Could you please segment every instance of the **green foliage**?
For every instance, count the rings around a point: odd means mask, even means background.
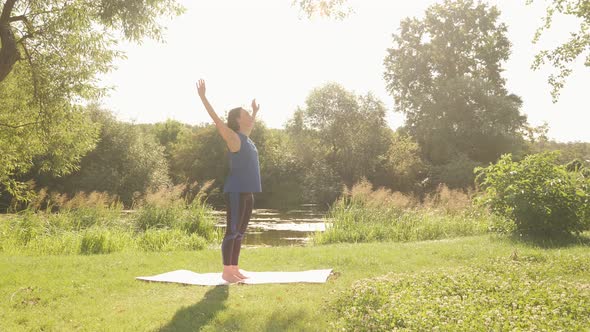
[[[547,140],[542,140],[533,142],[530,149],[531,153],[538,153],[550,151],[558,151],[557,160],[560,164],[565,164],[575,159],[579,159],[585,166],[590,166],[590,142],[569,142],[565,143]]]
[[[322,203],[326,204],[334,202],[341,193],[344,185],[343,179],[328,165],[320,160],[312,163],[305,173],[302,184],[304,188],[303,194],[308,201]]]
[[[342,179],[346,184],[351,185],[362,177],[374,173],[377,166],[377,156],[384,154],[388,147],[388,135],[390,131],[385,122],[386,109],[382,102],[369,93],[365,96],[355,96],[336,83],[329,83],[311,92],[306,101],[307,108],[304,115],[312,134],[316,137],[324,148],[324,154],[327,162]]]
[[[288,123],[286,130],[295,142],[295,149],[305,170],[305,182],[309,189],[305,196],[322,199],[334,199],[339,195],[341,183],[351,186],[363,177],[375,176],[382,166],[381,160],[389,148],[391,131],[385,123],[386,110],[382,102],[371,94],[357,96],[335,83],[328,83],[323,86],[312,90],[306,101],[306,108],[298,110]]]
[[[540,154],[530,155],[519,162],[514,162],[509,154],[503,155],[497,163],[484,168],[480,167],[476,169],[478,182],[484,190],[483,195],[479,197],[479,203],[487,206],[495,213],[511,220],[516,224],[516,230],[524,234],[541,235],[547,237],[573,232],[577,234],[590,228],[590,182],[580,171],[568,172],[566,166],[556,164],[557,152],[549,152]]]
[[[128,206],[132,205],[135,192],[143,193],[169,184],[167,163],[164,154],[164,148],[155,141],[154,137],[142,133],[139,128],[133,125],[117,121],[111,113],[91,106],[93,119],[101,128],[100,137],[95,149],[82,158],[80,171],[56,180],[54,186],[64,187],[66,192],[73,193],[80,191],[105,191],[119,196],[123,203]]]
[[[442,165],[436,165],[431,167],[431,179],[432,183],[443,183],[452,188],[464,188],[472,186],[475,178],[474,173],[475,168],[482,165],[482,163],[474,161],[470,159],[462,153],[459,153],[447,163]]]
[[[445,269],[421,272],[417,274],[393,273],[378,277],[356,281],[352,286],[341,292],[330,306],[338,318],[331,326],[339,330],[387,331],[392,330],[441,330],[445,331],[472,330],[484,331],[497,330],[582,330],[590,324],[590,290],[587,285],[566,280],[561,277],[548,277],[548,270],[562,269],[562,264],[573,268],[562,272],[563,276],[575,273],[587,273],[590,269],[588,261],[578,261],[575,256],[569,255],[557,258],[558,262],[545,262],[534,256],[526,256],[513,260],[496,258],[472,267],[455,270]],[[583,264],[577,267],[568,264],[569,259]]]
[[[506,35],[508,26],[499,22],[500,12],[496,7],[470,0],[448,1],[427,8],[424,19],[408,18],[401,21],[399,33],[393,35],[394,47],[389,49],[385,61],[385,78],[388,90],[395,100],[396,108],[406,116],[405,130],[418,142],[426,162],[439,166],[453,161],[457,155],[462,155],[475,162],[493,162],[503,153],[517,150],[523,143],[521,132],[526,122],[526,116],[520,114],[521,100],[518,96],[508,93],[505,87],[505,80],[502,76],[502,63],[508,59],[511,45]]]
[[[338,19],[344,19],[352,13],[352,8],[346,6],[347,0],[293,0],[292,3],[293,6],[298,5],[301,11],[307,15],[309,19],[310,18],[317,14],[323,17],[332,17]]]
[[[405,192],[414,191],[419,189],[419,183],[428,169],[420,157],[420,149],[417,143],[410,136],[399,131],[391,134],[391,141],[387,152],[382,158],[382,165],[379,170],[385,174],[378,174],[373,177],[373,183],[379,184],[390,187],[398,191]]]
[[[552,50],[543,50],[536,54],[532,66],[533,69],[538,69],[547,62],[558,72],[549,75],[548,82],[552,86],[551,94],[554,104],[558,100],[561,89],[564,87],[566,79],[572,73],[571,63],[581,56],[585,56],[585,66],[590,67],[590,4],[587,0],[583,1],[575,0],[552,0],[547,8],[547,13],[543,20],[543,25],[538,28],[533,39],[533,43],[537,43],[544,31],[549,30],[552,25],[552,19],[556,13],[573,16],[580,20],[579,30],[570,34],[569,40]],[[531,4],[535,0],[527,0],[527,4]]]
[[[80,106],[67,104],[60,100],[43,101],[43,112],[40,104],[33,98],[34,90],[28,81],[32,71],[23,64],[17,63],[12,73],[7,79],[0,83],[0,117],[0,196],[7,193],[17,200],[28,201],[31,195],[26,191],[30,188],[16,177],[28,172],[35,168],[35,172],[42,172],[60,176],[71,172],[79,168],[79,162],[84,155],[95,147],[95,143],[100,129],[93,125],[88,112]],[[42,93],[50,94],[50,90]]]
[[[181,135],[185,134],[191,130],[191,126],[175,120],[169,119],[163,122],[152,124],[138,124],[138,126],[142,128],[142,132],[148,135],[151,135],[155,137],[157,142],[165,148],[164,152],[167,160],[170,161],[174,144],[177,143]]]
[[[269,129],[265,131],[264,146],[259,151],[261,178],[263,185],[263,192],[257,195],[256,199],[259,203],[277,208],[297,206],[306,200],[313,200],[314,197],[308,196],[304,198],[303,194],[305,185],[303,180],[305,177],[304,168],[300,157],[296,154],[295,145],[295,138],[290,136],[285,130],[275,129]]]
[[[10,0],[0,3],[0,83],[0,174],[0,193],[7,191],[18,200],[28,200],[26,189],[16,178],[30,170],[33,164],[39,165],[42,171],[55,176],[67,174],[77,169],[80,158],[93,148],[97,137],[97,128],[93,128],[81,105],[86,101],[96,100],[105,94],[108,88],[98,86],[98,76],[111,70],[115,59],[123,57],[122,53],[114,48],[121,38],[139,42],[144,36],[162,40],[162,28],[157,21],[158,17],[179,15],[183,10],[174,0],[157,0],[153,1],[131,0],[78,1],[44,0],[16,1]]]

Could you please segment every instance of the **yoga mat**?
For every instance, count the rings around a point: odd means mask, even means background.
[[[261,272],[245,271],[240,269],[240,272],[249,278],[244,280],[243,284],[285,283],[296,283],[300,282],[313,283],[325,283],[332,270],[332,269],[311,270],[292,272]],[[215,285],[226,285],[232,284],[222,279],[222,272],[214,273],[197,273],[187,270],[177,270],[152,276],[135,277],[136,279],[148,281],[165,282],[177,283],[193,285],[204,285],[208,286]]]

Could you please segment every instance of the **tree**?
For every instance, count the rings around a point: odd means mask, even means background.
[[[100,136],[96,148],[82,158],[79,170],[56,180],[59,191],[73,194],[79,191],[103,191],[119,196],[124,204],[129,207],[132,203],[136,192],[143,196],[148,190],[156,190],[169,184],[168,174],[168,166],[164,154],[164,147],[160,145],[152,135],[143,133],[137,125],[118,121],[110,112],[99,108],[95,105],[90,105],[91,118],[100,128]]]
[[[365,96],[357,96],[335,83],[329,83],[312,91],[306,101],[306,108],[298,110],[287,126],[287,130],[295,139],[298,143],[301,157],[307,170],[307,175],[312,178],[323,179],[336,177],[346,185],[351,186],[363,177],[373,178],[379,165],[379,156],[384,155],[388,148],[390,130],[387,126],[384,119],[386,110],[382,102],[369,93]],[[312,174],[322,171],[316,176]],[[321,194],[317,196],[330,196]]]
[[[138,124],[142,129],[144,133],[155,136],[160,145],[164,146],[166,159],[170,161],[172,154],[173,145],[177,143],[183,132],[187,133],[191,131],[191,126],[187,124],[184,124],[176,120],[168,119],[164,122],[152,124]]]
[[[7,189],[14,194],[22,193],[23,185],[14,179],[15,175],[25,173],[34,158],[41,155],[52,156],[43,170],[56,175],[66,174],[77,168],[80,158],[92,148],[97,138],[97,132],[89,127],[90,122],[82,110],[82,102],[96,100],[108,90],[97,85],[98,74],[109,72],[113,67],[113,60],[124,55],[115,48],[120,38],[138,42],[145,36],[161,41],[163,28],[155,21],[163,15],[179,15],[183,9],[173,0],[103,0],[99,1],[83,0],[70,1],[58,0],[0,0],[0,104],[0,153],[0,192]]]
[[[257,195],[257,201],[264,206],[281,207],[291,207],[296,206],[311,198],[304,195],[304,169],[303,164],[296,151],[296,143],[293,136],[290,136],[286,130],[282,129],[265,129],[264,147],[259,149],[260,168],[263,187],[263,192]]]
[[[385,67],[384,77],[389,91],[394,98],[397,110],[406,115],[405,129],[418,143],[427,162],[439,166],[461,159],[484,163],[494,161],[503,153],[513,150],[522,143],[521,131],[526,122],[526,116],[520,114],[521,98],[506,91],[505,80],[501,75],[503,62],[508,59],[511,44],[506,36],[506,25],[497,21],[500,14],[496,7],[469,0],[447,1],[441,4],[435,4],[428,8],[424,19],[408,18],[403,20],[400,25],[399,33],[393,35],[394,47],[390,49],[384,61]]]
[[[396,191],[409,192],[419,192],[421,188],[419,184],[426,172],[426,168],[423,162],[420,158],[419,147],[417,143],[412,140],[410,136],[406,135],[399,130],[391,133],[391,141],[388,150],[383,159],[383,167],[380,167],[384,174],[380,176],[385,179],[386,183],[381,183],[373,181],[373,184],[382,184],[392,188]]]
[[[580,56],[585,56],[585,66],[590,67],[590,0],[553,0],[547,9],[547,14],[544,18],[544,22],[542,26],[538,28],[533,39],[533,43],[537,43],[544,31],[551,28],[553,16],[557,13],[574,16],[581,19],[580,25],[578,31],[570,34],[570,39],[559,46],[552,50],[541,50],[535,57],[532,68],[536,70],[540,68],[547,61],[557,70],[557,74],[551,74],[548,79],[548,82],[552,87],[551,95],[554,103],[557,102],[560,91],[563,87],[567,78],[572,73],[571,63]],[[527,4],[531,4],[535,0],[527,0]]]

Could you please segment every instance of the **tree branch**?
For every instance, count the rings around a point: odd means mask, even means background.
[[[7,0],[2,10],[2,12],[0,16],[0,25],[3,25],[8,23],[9,21],[10,15],[16,2],[16,0]]]
[[[31,55],[28,50],[25,43],[21,43],[24,51],[27,58],[27,60],[31,68],[34,90],[34,98],[38,100],[38,81],[34,65],[32,61],[32,59]]]
[[[34,121],[36,122],[31,122],[23,124],[17,125],[12,125],[8,124],[0,123],[0,126],[9,128],[16,129],[27,126],[32,125],[38,124],[41,122],[37,121]]]
[[[30,38],[34,36],[33,34],[26,34],[17,41],[16,40],[16,44],[20,44],[24,42],[25,40]]]
[[[24,15],[20,15],[18,16],[14,16],[9,18],[9,19],[6,21],[10,23],[11,22],[22,21],[26,21],[26,17]]]

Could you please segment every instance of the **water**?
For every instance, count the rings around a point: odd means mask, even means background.
[[[295,209],[288,210],[266,209],[253,209],[246,233],[242,241],[242,247],[281,246],[305,246],[310,239],[311,234],[317,231],[324,232],[326,224],[330,222],[324,217],[327,211],[314,204],[303,204]],[[226,224],[226,213],[224,209],[217,209],[214,213],[217,219],[216,226],[222,228],[225,232]]]

